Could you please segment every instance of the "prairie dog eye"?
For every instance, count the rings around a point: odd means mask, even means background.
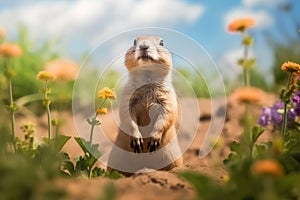
[[[164,42],[162,38],[159,43],[159,45],[164,46]]]
[[[137,40],[135,39],[133,43],[134,46],[136,46]]]

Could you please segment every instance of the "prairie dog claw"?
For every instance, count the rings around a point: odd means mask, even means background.
[[[134,153],[141,153],[143,150],[143,140],[142,138],[138,138],[132,137],[130,143],[131,148],[133,149]]]

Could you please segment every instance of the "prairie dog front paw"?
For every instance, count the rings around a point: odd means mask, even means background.
[[[143,139],[140,137],[135,137],[131,136],[130,139],[130,145],[134,152],[135,153],[141,153],[143,150]]]
[[[159,134],[156,135],[151,137],[150,138],[147,144],[147,148],[149,151],[150,152],[156,151],[160,145],[161,143],[161,135]]]

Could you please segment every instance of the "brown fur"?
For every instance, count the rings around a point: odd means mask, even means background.
[[[135,88],[131,94],[129,87],[135,87],[128,84],[128,87],[125,86],[123,90],[123,98],[119,101],[126,101],[126,96],[129,103],[129,113],[134,123],[138,125],[139,131],[142,137],[141,141],[144,147],[140,153],[149,153],[149,144],[158,144],[154,142],[159,142],[160,145],[156,148],[152,147],[152,151],[156,151],[168,145],[172,139],[176,136],[175,123],[177,115],[177,102],[176,95],[171,84],[171,80],[165,79],[169,74],[172,67],[172,58],[170,52],[162,46],[158,45],[160,38],[155,36],[142,36],[137,38],[137,45],[141,41],[145,41],[149,44],[155,46],[157,55],[158,55],[157,59],[137,59],[136,52],[136,46],[131,47],[126,54],[125,64],[129,72],[129,80],[132,79],[143,80],[143,76],[147,77],[146,73],[150,73],[149,77],[153,76],[154,78],[145,79],[145,83]],[[129,152],[134,152],[131,143],[139,141],[136,135],[131,135],[120,129],[115,144],[122,149]],[[182,165],[182,156],[180,158],[162,169],[168,170],[178,166]],[[109,164],[111,160],[116,159],[112,153],[109,160]],[[158,126],[159,130],[155,131]],[[121,116],[119,120],[123,120]]]

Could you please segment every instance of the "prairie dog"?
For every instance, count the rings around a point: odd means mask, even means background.
[[[120,123],[119,132],[115,143],[117,147],[126,151],[141,154],[151,152],[155,152],[166,146],[175,138],[175,142],[172,148],[164,151],[159,158],[163,161],[167,159],[172,160],[171,164],[163,167],[159,167],[159,169],[170,169],[182,164],[182,156],[178,157],[174,156],[172,151],[180,151],[176,136],[175,123],[177,115],[177,109],[178,107],[176,94],[171,82],[172,57],[169,51],[163,45],[163,40],[157,36],[139,36],[134,40],[133,45],[127,52],[125,58],[125,65],[128,70],[128,80],[124,87],[120,96],[120,108],[119,112],[120,118]],[[121,166],[125,162],[133,162],[133,164],[139,161],[130,158],[124,159],[122,164],[121,158],[112,150],[108,163],[109,167],[118,162]],[[145,164],[144,168],[152,167]],[[139,170],[138,166],[135,170]],[[147,163],[147,161],[142,162]]]

